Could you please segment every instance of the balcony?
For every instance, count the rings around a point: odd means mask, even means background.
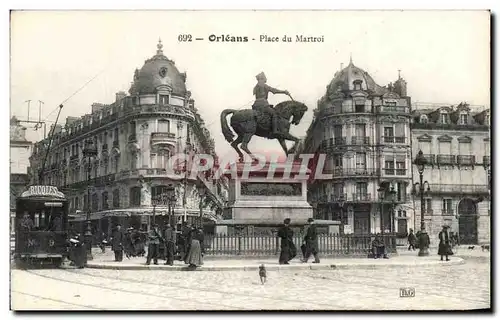
[[[490,126],[486,125],[476,124],[469,124],[465,125],[453,124],[449,124],[427,123],[414,123],[410,125],[412,129],[438,130],[463,130],[470,131],[487,132],[490,130]]]
[[[371,196],[371,194],[367,193],[353,193],[352,196],[352,201],[368,202],[372,201]]]
[[[392,114],[397,113],[408,114],[410,111],[409,107],[405,106],[389,106],[385,105],[383,106],[377,106],[376,108],[376,112],[381,113],[390,113]]]
[[[406,137],[402,136],[384,136],[383,139],[384,143],[406,143]]]
[[[138,139],[137,141],[137,137],[136,134],[130,134],[128,138],[128,142],[131,143],[137,143]]]
[[[474,155],[458,155],[457,158],[457,163],[460,165],[473,165],[476,163]]]
[[[452,155],[443,155],[439,154],[441,155],[437,155],[437,164],[442,165],[455,165],[456,163],[456,156]]]
[[[333,144],[336,145],[346,145],[346,137],[335,137],[333,140]]]
[[[407,172],[407,169],[403,169],[387,168],[382,169],[385,171],[385,175],[390,176],[405,176]]]
[[[323,170],[324,175],[325,174],[332,174],[334,178],[346,177],[367,176],[376,176],[380,175],[380,170],[375,168],[344,168],[338,167],[332,170]]]
[[[490,156],[483,156],[483,165],[490,166],[488,165],[492,165],[491,164],[490,160],[491,162]]]
[[[366,145],[370,144],[370,137],[357,136],[353,136],[352,138],[351,136],[351,144],[354,145]]]
[[[164,132],[155,132],[151,134],[151,144],[154,145],[160,145],[165,144],[174,145],[175,147],[176,143],[175,135],[174,133]]]
[[[426,161],[427,161],[427,165],[434,165],[436,161],[435,159],[435,155],[433,154],[425,154],[423,155]]]
[[[468,184],[430,184],[429,186],[430,190],[426,193],[433,194],[455,194],[455,195],[459,194],[482,195],[480,194],[487,195],[488,193],[488,184],[481,185],[483,184],[466,185]]]
[[[442,215],[445,216],[452,216],[454,215],[454,211],[451,209],[442,209]]]

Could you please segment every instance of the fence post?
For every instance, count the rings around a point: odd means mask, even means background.
[[[242,238],[243,226],[236,226],[237,233],[238,249],[237,255],[241,255],[242,247]]]

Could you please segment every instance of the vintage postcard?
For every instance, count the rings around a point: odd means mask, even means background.
[[[491,310],[491,212],[490,11],[285,11],[12,11],[10,18],[10,158],[11,310],[39,310],[235,310],[332,310],[336,311]]]

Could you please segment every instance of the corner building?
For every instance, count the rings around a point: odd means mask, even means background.
[[[427,161],[423,174],[423,180],[428,182],[429,187],[424,194],[424,219],[427,231],[431,239],[431,244],[437,245],[439,241],[437,237],[444,224],[451,226],[451,232],[458,233],[461,244],[490,243],[490,167],[491,161],[490,154],[490,110],[483,107],[474,107],[462,102],[455,106],[431,105],[419,105],[412,113],[412,140],[413,154],[416,155],[421,149]],[[421,216],[421,202],[419,193],[415,198],[416,224],[420,226]],[[413,173],[415,182],[419,181],[419,174],[415,166]]]
[[[410,206],[411,177],[410,112],[411,99],[407,95],[405,81],[401,78],[385,87],[379,86],[367,72],[355,66],[351,60],[348,66],[337,72],[327,87],[326,94],[320,99],[303,145],[303,153],[327,154],[323,172],[334,176],[328,180],[316,180],[310,184],[308,200],[315,210],[315,218],[339,221],[340,232],[359,234],[386,232],[398,232],[402,238],[411,227],[413,213]]]
[[[136,68],[129,96],[124,92],[117,92],[115,101],[110,104],[94,103],[90,114],[79,117],[68,117],[65,124],[56,126],[42,181],[36,181],[48,143],[48,139],[36,143],[31,160],[31,171],[34,182],[57,186],[70,199],[70,209],[76,221],[84,221],[89,204],[94,229],[109,232],[114,224],[120,222],[126,226],[145,227],[149,223],[154,203],[158,224],[168,213],[168,204],[156,201],[170,183],[175,186],[176,202],[173,206],[175,224],[184,218],[193,223],[202,215],[205,222],[214,221],[224,205],[226,183],[222,180],[213,180],[209,174],[200,174],[193,179],[180,179],[178,175],[168,174],[165,168],[170,157],[177,153],[203,153],[215,155],[214,142],[197,111],[190,92],[186,90],[186,73],[180,73],[174,62],[164,56],[161,41],[157,47],[156,55],[146,61],[141,69]],[[90,159],[90,184],[88,178],[89,159],[82,154],[88,139],[97,147],[97,156]],[[91,197],[86,196],[89,187]]]

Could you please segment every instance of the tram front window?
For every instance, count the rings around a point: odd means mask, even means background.
[[[36,231],[62,231],[63,227],[62,214],[62,208],[53,207],[50,207],[34,212],[34,222]]]

